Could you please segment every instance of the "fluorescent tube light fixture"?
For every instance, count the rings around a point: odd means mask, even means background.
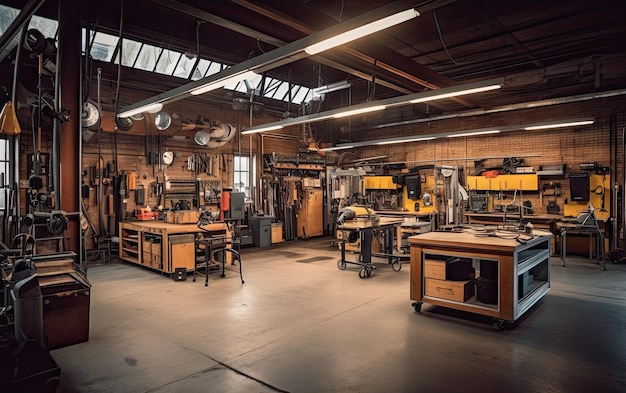
[[[125,118],[145,112],[152,113],[156,113],[160,111],[163,107],[163,104],[159,102],[143,106],[130,110],[122,112],[121,113],[117,115],[122,118]]]
[[[340,145],[332,147],[321,148],[320,151],[333,151],[347,149],[356,147],[356,146],[349,144],[345,144],[347,145]]]
[[[293,118],[290,118],[275,122],[246,128],[241,134],[244,135],[261,132],[267,127],[281,125],[285,127],[317,122],[334,118],[338,118],[371,112],[381,110],[386,108],[410,104],[414,99],[422,102],[447,97],[452,97],[465,94],[471,94],[483,91],[498,89],[502,87],[504,83],[503,77],[494,79],[443,88],[436,90],[422,92],[401,96],[384,99],[367,103],[350,106]]]
[[[393,139],[385,140],[380,140],[373,144],[380,145],[384,145],[400,143],[413,142],[432,140],[436,139],[436,137],[432,136],[428,137],[410,137]]]
[[[479,135],[494,134],[502,132],[499,130],[476,130],[478,131],[473,131],[463,132],[455,134],[447,135],[448,138],[460,137],[473,136]]]
[[[412,19],[420,15],[416,9],[410,9],[386,17],[364,25],[313,44],[305,48],[304,51],[310,55],[314,55],[335,47],[388,28]]]
[[[437,93],[441,89],[432,91],[433,94],[426,96],[417,98],[410,101],[413,104],[441,99],[482,92],[498,89],[502,88],[502,84],[495,84],[476,88],[472,88],[463,90],[444,93]]]
[[[350,110],[338,113],[332,116],[332,117],[337,119],[340,118],[351,116],[359,114],[363,114],[376,111],[384,110],[387,107],[384,105],[378,105],[374,106],[368,107],[358,109]]]
[[[353,85],[349,82],[345,81],[340,81],[338,82],[337,82],[322,86],[315,88],[311,89],[313,93],[318,95],[332,92],[349,88]]]
[[[219,80],[211,82],[203,86],[201,86],[189,92],[193,95],[198,95],[221,88],[229,84],[233,83],[237,83],[247,79],[251,79],[259,75],[252,71],[246,71],[239,74],[233,75],[224,79]]]
[[[528,126],[523,129],[525,130],[538,130],[554,128],[570,127],[577,126],[585,125],[589,125],[594,123],[594,119],[579,119],[581,120],[570,121],[566,121],[554,122],[532,126]]]
[[[281,129],[284,127],[281,125],[273,125],[275,126],[270,126],[258,129],[257,132],[262,132],[271,131]]]

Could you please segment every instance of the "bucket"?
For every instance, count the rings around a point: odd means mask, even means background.
[[[477,299],[481,302],[487,304],[497,304],[498,300],[498,285],[497,281],[487,278],[481,277],[477,277],[474,281],[476,288]]]

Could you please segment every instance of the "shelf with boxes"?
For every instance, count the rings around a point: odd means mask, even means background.
[[[500,330],[506,322],[514,322],[547,293],[550,287],[550,233],[541,231],[532,236],[514,237],[488,237],[476,236],[478,232],[466,228],[463,232],[431,232],[410,237],[409,242],[411,246],[411,299],[416,301],[414,305],[416,311],[421,311],[422,302],[494,317],[494,329]]]
[[[135,263],[141,263],[140,257],[139,246],[139,232],[136,230],[121,227],[120,234],[121,234],[120,238],[119,257],[124,260]]]
[[[157,271],[170,275],[179,270],[190,272],[194,270],[196,259],[195,251],[196,245],[195,239],[197,234],[205,236],[222,236],[231,241],[231,233],[226,223],[222,222],[211,223],[203,226],[204,230],[200,230],[196,224],[177,224],[153,221],[120,222],[121,243],[119,256],[121,260],[144,266]]]

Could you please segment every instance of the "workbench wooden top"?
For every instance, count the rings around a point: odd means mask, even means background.
[[[565,217],[561,215],[543,214],[529,214],[523,216],[523,218],[531,221],[536,220],[553,221],[560,220]],[[483,218],[488,219],[492,218],[497,219],[501,219],[504,217],[504,213],[465,213],[465,216],[475,218]]]
[[[423,213],[406,211],[394,210],[378,210],[374,212],[380,216],[390,216],[413,217],[429,217],[437,213],[435,212],[429,212]]]
[[[410,245],[425,246],[439,246],[454,247],[470,249],[483,249],[495,250],[503,252],[511,252],[517,247],[522,244],[513,238],[505,238],[493,236],[486,237],[478,236],[482,231],[466,228],[461,231],[437,231],[420,234],[408,237],[408,241]],[[535,239],[546,236],[552,236],[550,232],[544,231],[534,231]],[[502,232],[504,237],[511,237],[515,235],[513,232]],[[528,235],[520,234],[525,239]]]
[[[372,228],[376,228],[384,226],[391,226],[400,225],[404,220],[397,218],[384,217],[380,217],[377,221],[373,222],[372,220],[350,220],[339,226],[338,225],[338,229],[357,229]]]
[[[158,232],[165,231],[170,234],[179,233],[186,233],[201,232],[202,230],[195,224],[180,224],[168,223],[160,221],[151,221],[136,221],[122,222],[121,225],[128,228],[131,228],[147,232],[160,231]],[[226,223],[222,222],[215,222],[201,227],[209,231],[219,231],[228,229]]]

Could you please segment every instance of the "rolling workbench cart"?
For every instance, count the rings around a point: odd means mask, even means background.
[[[500,330],[508,323],[513,323],[543,297],[550,290],[550,276],[551,232],[535,231],[533,237],[523,234],[517,236],[506,233],[500,236],[494,231],[494,236],[484,237],[477,230],[465,229],[461,232],[431,232],[413,236],[409,238],[411,249],[411,277],[410,298],[415,301],[413,305],[416,311],[420,313],[423,302],[492,317],[494,330]],[[461,277],[453,269],[468,262],[477,278]]]
[[[369,219],[363,220],[358,219],[346,222],[336,228],[344,234],[339,240],[341,253],[341,259],[338,260],[337,265],[340,270],[345,270],[348,264],[355,264],[362,267],[359,271],[359,278],[371,277],[376,267],[372,261],[372,257],[385,258],[394,271],[401,271],[403,256],[393,254],[395,229],[402,221],[397,219],[382,219],[374,220]],[[357,255],[356,262],[347,261],[346,256],[346,242],[350,241],[349,237],[344,236],[351,233],[357,233],[360,241],[359,253]],[[372,252],[372,241],[375,231],[383,231],[383,236],[382,253],[376,252]]]

